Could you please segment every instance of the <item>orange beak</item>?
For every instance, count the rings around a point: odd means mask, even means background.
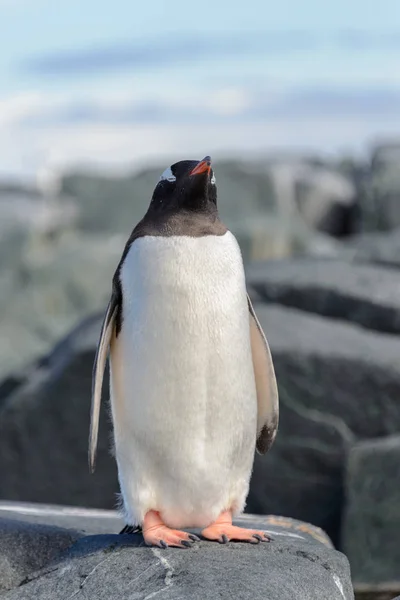
[[[200,174],[207,172],[210,172],[211,168],[211,158],[208,156],[201,161],[197,164],[195,168],[191,171],[190,176]]]

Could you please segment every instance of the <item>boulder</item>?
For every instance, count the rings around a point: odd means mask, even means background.
[[[354,263],[344,260],[332,260],[309,258],[299,258],[253,263],[247,267],[247,280],[250,288],[254,289],[264,301],[277,303],[326,316],[353,322],[370,329],[391,333],[400,333],[400,297],[398,292],[400,285],[400,274],[391,269],[378,266]]]
[[[58,557],[62,551],[71,546],[82,534],[76,531],[42,524],[39,526],[21,521],[1,518],[0,511],[0,598],[4,591],[17,587],[32,573],[44,567]]]
[[[352,566],[353,581],[359,584],[387,584],[396,580],[400,591],[400,551],[399,547],[400,533],[400,434],[385,438],[360,442],[353,447],[349,455],[346,479],[346,504],[342,534],[343,546]]]
[[[398,228],[392,231],[383,233],[366,233],[349,237],[343,245],[338,251],[339,255],[349,261],[381,265],[385,267],[400,268],[400,229]]]
[[[370,171],[368,181],[368,195],[370,214],[370,221],[372,221],[373,229],[384,230],[389,230],[400,226],[400,143],[396,142],[392,143],[383,143],[378,145],[373,148],[371,158]]]
[[[21,560],[18,573],[14,570],[14,579],[7,584],[9,591],[3,595],[6,600],[27,600],[33,598],[40,600],[70,599],[80,595],[90,598],[110,600],[120,598],[143,600],[162,594],[169,599],[189,598],[205,600],[215,598],[216,590],[219,598],[227,598],[285,600],[350,600],[354,598],[348,562],[345,556],[333,549],[329,540],[323,532],[305,523],[273,516],[265,517],[247,516],[237,524],[265,529],[274,536],[274,542],[256,545],[237,543],[219,544],[202,540],[190,549],[163,549],[146,547],[140,534],[125,535],[102,534],[90,535],[73,540],[88,518],[75,515],[74,533],[64,529],[65,540],[72,534],[68,550],[59,545],[60,528],[54,527],[55,543],[48,537],[47,550],[54,553],[36,569],[30,553],[35,550],[29,546],[23,549],[25,563]],[[30,527],[40,536],[45,525],[37,524],[28,526],[27,523],[11,521],[6,530],[14,528],[21,530]],[[14,544],[16,550],[21,540],[17,535]],[[115,524],[120,526],[118,517],[114,515]],[[0,526],[0,541],[3,536],[1,521]],[[0,561],[4,549],[0,545]],[[46,536],[52,530],[47,525]],[[9,553],[7,548],[4,555],[9,559]],[[0,573],[0,585],[4,576]]]
[[[107,402],[103,403],[101,416],[99,452],[101,457],[101,466],[93,476],[89,475],[87,458],[92,365],[101,321],[97,317],[87,320],[84,327],[79,327],[57,345],[51,354],[32,367],[26,378],[20,382],[11,381],[11,393],[0,398],[0,498],[10,500],[22,500],[36,502],[44,502],[113,508],[115,502],[115,495],[118,491],[115,463],[110,454],[111,441]]]
[[[266,215],[277,216],[288,222],[298,220],[308,227],[309,233],[316,230],[335,236],[345,235],[357,231],[355,210],[356,202],[356,191],[352,178],[336,167],[305,157],[282,157],[255,161],[217,161],[214,166],[218,188],[218,202],[222,216],[230,228],[235,232],[238,225],[245,224],[247,219],[256,220]],[[64,175],[60,182],[60,191],[68,197],[76,198],[80,208],[79,227],[88,231],[118,231],[128,234],[133,223],[139,220],[146,210],[154,188],[166,164],[131,174],[112,177],[95,173],[71,172]],[[251,235],[250,223],[246,234]]]
[[[288,399],[301,409],[316,410],[329,420],[335,416],[335,423],[345,424],[344,435],[350,442],[349,429],[354,436],[363,439],[384,436],[400,431],[400,407],[398,401],[400,390],[400,365],[397,358],[400,354],[400,340],[395,336],[367,330],[352,324],[338,321],[279,306],[256,303],[256,310],[271,347],[280,393],[281,401],[284,405]],[[285,421],[280,421],[280,435],[285,429]],[[290,431],[297,431],[292,426]]]
[[[32,236],[27,238],[20,252],[18,263],[10,264],[8,271],[0,272],[0,308],[1,312],[0,327],[0,376],[7,376],[9,372],[24,369],[26,364],[49,352],[55,343],[85,317],[107,304],[111,288],[111,280],[126,241],[124,237],[116,236],[83,235],[69,231],[56,239],[50,239],[40,236]]]
[[[393,336],[368,331],[351,324],[337,321],[274,305],[256,304],[256,310],[271,347],[280,394],[280,423],[277,438],[270,452],[265,456],[256,456],[247,509],[253,512],[279,512],[309,521],[327,530],[335,543],[340,545],[340,525],[344,496],[344,472],[348,451],[355,440],[383,436],[400,431],[400,408],[398,402],[400,390],[400,367],[396,357],[400,355],[400,341]]]

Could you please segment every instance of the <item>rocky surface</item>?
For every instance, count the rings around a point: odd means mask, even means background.
[[[339,256],[351,261],[369,263],[386,267],[395,268],[400,268],[400,229],[397,228],[392,231],[383,233],[367,233],[349,237],[338,251]]]
[[[357,583],[379,584],[383,581],[400,581],[400,552],[399,548],[400,532],[400,435],[359,443],[352,448],[347,465],[346,488],[346,507],[343,528],[343,546],[351,562],[353,579]]]
[[[14,560],[12,578],[7,578],[7,570],[0,573],[0,596],[7,600],[38,599],[65,600],[82,595],[89,598],[104,599],[122,598],[140,600],[150,599],[161,593],[169,599],[190,598],[205,600],[215,598],[216,590],[219,598],[239,597],[244,599],[297,600],[350,600],[354,598],[348,562],[344,555],[334,550],[323,532],[305,523],[277,517],[257,517],[248,515],[236,523],[265,529],[274,536],[274,541],[268,544],[251,545],[230,543],[226,545],[202,541],[189,550],[146,548],[141,535],[84,534],[89,522],[92,529],[99,517],[91,518],[86,510],[84,515],[73,514],[75,526],[72,530],[35,523],[28,525],[25,521],[0,520],[0,561],[5,558],[7,566]],[[37,538],[47,535],[47,558],[42,554],[38,555],[33,544],[24,545],[18,564],[8,547],[2,545],[4,529],[7,537],[12,530],[18,532],[28,530]],[[110,512],[106,519],[114,524],[114,531],[121,526],[117,516]],[[12,541],[16,552],[24,541],[17,534]],[[45,521],[48,508],[44,508],[41,516]]]
[[[58,557],[62,551],[70,547],[82,535],[72,530],[64,529],[44,524],[37,526],[21,521],[17,521],[1,518],[0,512],[0,594],[17,586],[27,579],[30,574],[44,567]]]
[[[306,157],[300,157],[246,161],[216,161],[213,166],[217,176],[218,198],[221,213],[229,226],[234,230],[236,224],[255,217],[248,230],[248,234],[258,218],[264,219],[266,214],[277,214],[285,220],[298,218],[312,230],[319,230],[335,235],[355,231],[353,207],[356,202],[356,190],[351,178],[340,172],[336,166],[325,164]],[[154,187],[166,165],[152,169],[144,170],[134,175],[110,177],[85,173],[70,173],[61,178],[60,189],[68,197],[72,196],[81,199],[81,209],[78,225],[82,230],[97,231],[123,231],[128,234],[131,222],[140,219],[146,209]]]
[[[62,503],[110,508],[114,506],[115,494],[118,490],[114,461],[110,455],[111,444],[107,406],[105,401],[102,406],[100,444],[101,468],[91,477],[88,472],[87,457],[91,379],[94,351],[100,326],[99,319],[86,320],[86,326],[73,331],[38,365],[34,365],[23,381],[14,383],[11,393],[0,398],[0,498],[44,502]]]
[[[309,258],[288,260],[278,260],[251,264],[247,269],[247,277],[248,285],[255,290],[263,301],[278,303],[325,316],[353,322],[370,329],[391,333],[400,333],[400,273],[380,266],[360,264],[343,260],[329,260]]]

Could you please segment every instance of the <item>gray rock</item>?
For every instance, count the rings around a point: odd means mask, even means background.
[[[8,519],[15,521],[38,525],[43,525],[72,530],[80,532],[85,535],[100,534],[116,534],[120,532],[125,525],[123,520],[118,513],[114,510],[87,508],[72,506],[44,504],[45,503],[35,503],[8,501],[0,501],[0,519]],[[327,535],[320,532],[321,535],[325,535],[328,544],[329,539]]]
[[[399,580],[400,551],[399,547],[400,533],[400,434],[387,438],[363,442],[354,446],[349,456],[346,481],[346,507],[343,528],[343,546],[351,563],[353,579],[356,583],[369,584],[381,584]]]
[[[0,498],[4,499],[92,506],[109,509],[115,505],[115,494],[118,490],[114,460],[110,457],[110,425],[105,401],[102,408],[100,444],[101,467],[92,477],[88,473],[87,456],[91,379],[94,352],[99,332],[100,323],[98,319],[88,319],[85,327],[76,329],[55,348],[53,352],[40,363],[20,385],[14,382],[14,388],[10,395],[0,399]]]
[[[394,229],[393,231],[382,233],[366,233],[349,237],[338,252],[340,256],[350,261],[371,263],[388,267],[400,268],[400,229]]]
[[[312,229],[319,229],[334,235],[339,234],[349,225],[345,222],[348,217],[347,212],[355,204],[355,189],[352,179],[335,167],[304,157],[276,158],[254,161],[217,161],[214,166],[218,181],[219,207],[230,225],[250,215],[260,215],[266,211],[288,217],[299,216]],[[89,230],[111,230],[124,231],[133,220],[141,218],[165,164],[141,171],[137,174],[115,177],[80,172],[65,174],[60,183],[60,190],[68,196],[78,198],[81,211],[79,223],[82,228]],[[114,211],[111,197],[119,209]]]
[[[39,526],[24,522],[0,518],[0,593],[18,586],[33,572],[40,569],[54,560],[64,550],[72,545],[82,535],[76,531],[49,526],[45,524]]]
[[[335,543],[340,545],[340,525],[344,496],[344,470],[350,445],[358,438],[377,437],[400,431],[400,411],[398,400],[400,389],[400,366],[397,361],[400,351],[400,341],[392,336],[367,331],[350,324],[342,323],[273,305],[256,304],[256,310],[270,343],[279,387],[281,416],[278,434],[272,450],[264,457],[256,456],[252,481],[248,502],[248,510],[255,512],[279,512],[309,521],[327,530]]]
[[[350,600],[354,598],[348,562],[344,555],[332,549],[329,541],[323,533],[307,524],[272,516],[263,518],[247,516],[237,524],[262,528],[274,534],[275,542],[256,545],[231,543],[226,545],[203,541],[188,550],[146,548],[141,535],[95,535],[81,538],[70,548],[57,556],[41,569],[24,577],[15,588],[1,596],[8,600],[36,599],[66,600],[82,594],[88,598],[104,599],[121,598],[143,600],[162,594],[169,599],[189,598],[205,600],[215,598],[216,588],[220,598],[238,597],[242,599],[299,600]],[[76,524],[79,529],[79,517]],[[42,528],[38,525],[30,527]]]
[[[372,215],[371,219],[374,225],[374,229],[383,230],[389,230],[400,226],[400,143],[386,143],[378,145],[374,148],[371,156],[370,175],[368,183],[369,191],[369,198]]]
[[[400,429],[400,407],[398,401],[400,390],[400,365],[398,359],[400,352],[400,340],[395,336],[371,331],[346,323],[275,305],[256,304],[256,310],[270,344],[283,403],[287,396],[297,407],[319,411],[328,419],[332,416],[345,425],[357,438],[366,439],[397,433]],[[285,425],[281,421],[280,432]]]
[[[47,239],[41,236],[27,238],[20,252],[18,263],[10,264],[10,270],[0,275],[0,341],[0,376],[8,375],[10,371],[16,371],[24,368],[27,363],[50,351],[54,344],[82,319],[96,310],[100,310],[107,303],[111,287],[111,280],[126,241],[123,236],[106,236],[84,235],[68,232],[56,239]]]
[[[332,245],[322,233],[339,235],[342,230],[351,227],[348,223],[354,202],[354,187],[351,181],[335,169],[317,164],[305,159],[293,161],[258,161],[254,162],[222,161],[215,164],[218,183],[218,204],[222,218],[237,237],[243,253],[245,261],[290,255],[298,251],[319,252],[321,247],[330,249]],[[127,236],[135,223],[139,221],[147,209],[154,187],[166,165],[132,175],[109,177],[86,173],[72,173],[64,175],[61,185],[63,192],[76,198],[81,210],[78,226],[85,231],[122,232]],[[321,231],[321,236],[314,235],[314,231]]]
[[[279,260],[252,264],[247,269],[247,278],[250,287],[254,289],[263,300],[282,304],[322,315],[354,322],[367,328],[390,333],[400,333],[400,274],[393,270],[371,265],[354,264],[343,260],[318,260],[310,258],[306,259]]]

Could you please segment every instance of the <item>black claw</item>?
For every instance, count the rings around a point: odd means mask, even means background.
[[[248,540],[249,542],[250,543],[256,545],[260,543],[260,540],[254,538],[254,536],[251,536],[253,537]]]
[[[220,543],[225,544],[227,544],[229,540],[228,541],[228,537],[224,534],[223,533],[220,539]]]
[[[260,534],[253,534],[253,536],[251,536],[260,542],[264,540],[263,539]]]
[[[118,533],[121,534],[127,534],[142,533],[142,528],[139,526],[135,527],[131,525],[125,525],[125,527]]]
[[[164,540],[160,540],[159,543],[162,548],[165,549],[169,546],[168,545]]]
[[[264,532],[264,537],[267,539],[261,541],[265,541],[269,542],[274,541],[274,538],[265,533]]]
[[[199,537],[194,534],[189,534],[189,538],[194,542],[197,541],[201,541]]]
[[[192,547],[192,542],[188,540],[183,540],[181,541],[181,545],[182,545],[189,548],[190,547]]]

